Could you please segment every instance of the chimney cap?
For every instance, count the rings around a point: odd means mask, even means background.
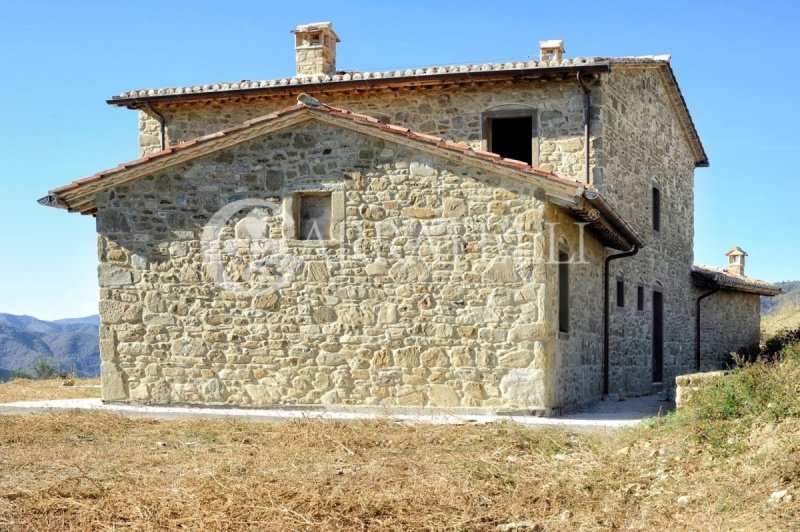
[[[540,49],[556,49],[564,53],[564,40],[556,40],[552,39],[550,40],[543,40],[539,41],[539,45]]]
[[[337,42],[341,42],[338,36],[333,29],[333,24],[329,21],[324,22],[317,22],[299,25],[295,27],[296,28],[290,32],[295,34],[300,33],[305,33],[317,31],[326,31],[333,35]]]
[[[725,253],[725,256],[748,256],[748,254],[741,248],[737,246],[733,246],[729,251]]]

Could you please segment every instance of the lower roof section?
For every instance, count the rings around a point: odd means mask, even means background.
[[[775,296],[781,294],[782,290],[778,287],[768,282],[748,277],[735,274],[727,270],[704,265],[693,265],[691,271],[692,280],[694,285],[698,287],[712,289],[720,289],[739,292],[750,293],[763,296]]]

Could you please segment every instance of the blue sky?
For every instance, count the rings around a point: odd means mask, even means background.
[[[490,2],[445,1],[361,2],[213,2],[209,1],[47,2],[31,0],[6,4],[0,24],[0,194],[0,311],[51,319],[92,314],[97,308],[96,257],[94,219],[38,206],[34,201],[53,187],[137,157],[137,113],[107,106],[104,100],[127,89],[281,77],[293,74],[293,45],[289,31],[298,24],[331,19],[342,41],[338,49],[338,67],[350,70],[378,70],[402,67],[536,57],[539,39],[564,38],[568,57],[668,54],[711,161],[711,168],[696,170],[696,262],[723,265],[723,253],[734,243],[749,251],[748,274],[771,281],[800,279],[795,191],[800,172],[795,161],[800,152],[800,69],[796,68],[800,9],[795,2],[652,1]]]

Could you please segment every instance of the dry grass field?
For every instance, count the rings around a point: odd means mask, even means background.
[[[789,305],[784,305],[770,315],[763,315],[761,321],[761,328],[762,338],[767,338],[782,330],[790,330],[800,327],[800,307]]]
[[[769,388],[781,380],[776,372],[764,381],[761,373],[746,373],[695,408],[635,428],[616,432],[575,433],[549,428],[527,428],[512,424],[446,426],[401,424],[389,421],[347,422],[310,421],[271,423],[207,420],[179,421],[134,420],[95,412],[59,412],[0,416],[0,530],[410,530],[490,530],[514,522],[520,530],[668,529],[673,530],[787,530],[800,528],[800,421],[790,391],[784,396]],[[752,385],[774,397],[772,407],[762,404],[763,395],[744,397]],[[781,501],[769,502],[772,493],[788,490]],[[793,369],[787,382],[800,382],[800,370]]]
[[[0,383],[0,404],[9,402],[54,399],[100,398],[99,379],[71,379],[72,386],[63,386],[64,380],[55,379],[43,380],[15,379],[9,382]]]

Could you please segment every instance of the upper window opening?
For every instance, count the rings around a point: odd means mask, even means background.
[[[652,193],[652,222],[653,230],[657,231],[661,231],[661,191],[657,188],[653,186]]]
[[[625,306],[624,289],[624,280],[618,279],[617,282],[617,289],[616,293],[617,303],[617,307],[623,308]]]
[[[501,155],[502,157],[522,161],[530,165],[538,165],[538,144],[536,140],[536,119],[534,110],[527,108],[508,109],[486,111],[483,115],[483,132],[485,147],[488,151]]]
[[[297,238],[301,240],[330,240],[331,212],[331,194],[309,193],[298,195],[298,212],[299,216],[298,233]]]
[[[644,287],[642,286],[638,286],[637,289],[637,310],[639,311],[643,311],[644,309]]]
[[[491,120],[490,146],[488,150],[505,158],[513,159],[532,164],[532,145],[531,136],[533,125],[532,116],[504,118],[495,118]]]

